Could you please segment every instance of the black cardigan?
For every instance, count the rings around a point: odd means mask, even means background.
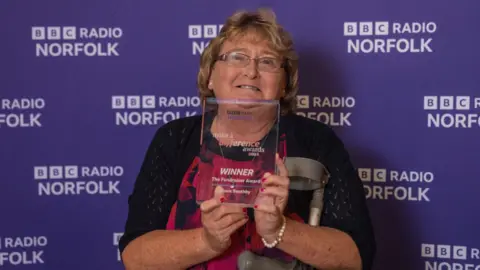
[[[337,229],[349,234],[359,249],[364,270],[371,269],[376,248],[373,230],[366,202],[363,185],[342,142],[330,127],[320,122],[293,114],[280,117],[280,134],[286,134],[287,150],[287,156],[311,158],[319,161],[326,166],[331,175],[324,194],[324,206],[320,225]],[[177,192],[185,172],[199,151],[200,139],[201,116],[192,116],[169,122],[158,129],[147,151],[132,192],[128,199],[129,209],[124,234],[119,243],[120,252],[134,239],[152,230],[165,229],[171,208],[177,198]],[[288,207],[294,210],[308,223],[309,205],[312,195],[312,191],[290,191]]]

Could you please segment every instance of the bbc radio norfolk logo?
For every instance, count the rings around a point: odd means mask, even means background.
[[[466,96],[424,96],[423,105],[424,110],[427,112],[427,127],[432,128],[467,129],[480,127],[480,97]]]
[[[460,245],[445,244],[421,243],[421,256],[424,260],[425,264],[425,270],[440,270],[447,269],[456,270],[454,269],[476,270],[480,269],[480,252],[479,248]]]
[[[52,166],[35,166],[33,170],[34,178],[37,183],[39,196],[74,196],[86,194],[87,195],[98,195],[102,196],[109,195],[120,195],[119,185],[120,179],[124,174],[124,168],[121,166],[89,166],[67,165],[56,165]]]
[[[404,23],[384,21],[361,21],[357,22],[344,22],[343,29],[344,36],[347,38],[347,52],[350,54],[383,54],[398,53],[402,54],[409,53],[430,53],[434,52],[433,37],[437,30],[437,24],[434,22],[408,22]]]
[[[172,97],[149,95],[114,95],[111,100],[111,107],[115,113],[114,117],[115,125],[120,126],[155,126],[162,125],[174,120],[181,118],[197,115],[200,109],[200,98],[197,96],[170,96]]]
[[[46,256],[44,251],[48,249],[48,238],[45,236],[30,236],[0,236],[0,268],[7,267],[4,269],[18,269],[14,267],[17,267],[25,266],[25,268],[32,265],[44,265],[48,256]]]
[[[113,246],[115,250],[116,256],[116,260],[117,262],[121,262],[122,261],[121,254],[119,248],[119,244],[120,240],[123,235],[123,233],[119,232],[114,232],[113,235]]]
[[[43,123],[42,112],[46,107],[46,103],[45,99],[40,97],[34,98],[0,98],[0,129],[5,127],[8,128],[39,128],[43,127]]]
[[[219,33],[223,26],[223,24],[205,24],[207,25],[200,24],[195,25],[188,25],[188,38],[192,41],[191,45],[192,50],[191,51],[192,55],[201,55],[206,47],[208,46],[210,40],[216,37]]]
[[[71,26],[33,26],[31,29],[31,35],[32,39],[35,43],[35,55],[38,57],[76,57],[80,56],[95,57],[104,57],[119,56],[119,41],[123,35],[123,30],[118,27],[104,28],[106,27],[94,28],[90,28]]]
[[[326,124],[330,126],[338,126],[345,127],[352,126],[352,121],[351,117],[356,104],[355,98],[351,96],[343,97],[325,97],[305,95],[297,95],[297,115],[303,116]]]
[[[418,201],[423,202],[431,202],[430,187],[435,177],[433,172],[422,171],[395,170],[384,168],[359,168],[357,169],[359,177],[362,181],[367,199],[376,200]]]

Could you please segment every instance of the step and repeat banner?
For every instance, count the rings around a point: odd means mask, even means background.
[[[299,114],[331,125],[346,144],[365,188],[377,238],[376,270],[480,270],[480,219],[479,215],[480,161],[480,31],[480,3],[476,1],[386,1],[379,0],[330,2],[320,1],[169,1],[21,1],[5,0],[0,3],[0,199],[0,269],[40,270],[123,269],[117,247],[127,215],[127,200],[153,134],[161,125],[178,118],[198,114],[200,101],[197,95],[196,82],[200,54],[235,10],[270,7],[276,12],[279,22],[292,33],[300,59],[300,91],[298,99]]]

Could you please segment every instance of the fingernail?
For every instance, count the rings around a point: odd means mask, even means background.
[[[261,188],[260,191],[263,192],[265,191],[265,188]]]
[[[225,198],[223,196],[221,199],[220,197],[220,201],[222,204],[225,200]]]
[[[258,208],[258,205],[254,205],[254,208]]]
[[[262,178],[261,181],[264,182],[267,180],[264,178]]]
[[[246,213],[247,212],[247,208],[243,208],[243,212]]]

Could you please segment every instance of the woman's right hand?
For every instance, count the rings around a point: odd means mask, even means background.
[[[201,217],[203,228],[202,236],[207,245],[213,250],[218,253],[221,253],[227,249],[231,243],[231,235],[248,221],[248,217],[245,209],[239,206],[228,204],[223,204],[223,191],[221,187],[217,186],[214,198],[203,202],[200,206],[202,217]]]

